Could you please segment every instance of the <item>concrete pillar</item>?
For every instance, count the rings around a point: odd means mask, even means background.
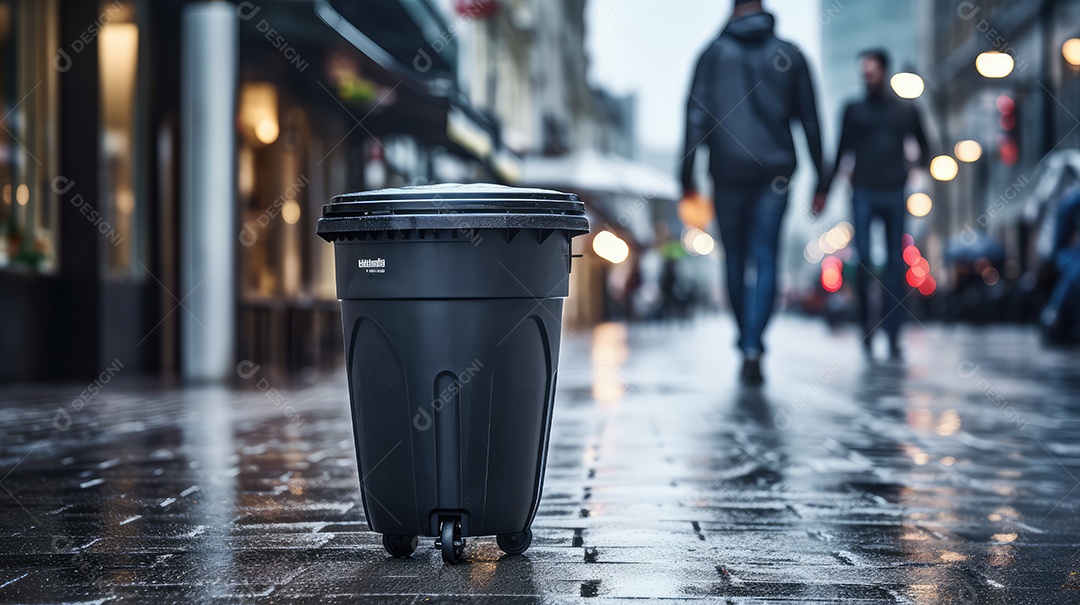
[[[235,171],[236,139],[234,124],[238,81],[239,43],[238,20],[235,5],[222,1],[190,3],[183,8],[181,51],[181,228],[180,291],[175,293],[186,308],[179,308],[182,372],[185,379],[193,381],[223,381],[234,374],[237,296],[235,258],[237,236],[235,216],[237,200]]]

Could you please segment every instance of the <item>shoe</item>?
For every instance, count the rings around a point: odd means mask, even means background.
[[[864,337],[861,342],[864,353],[867,359],[873,359],[873,343],[876,330],[864,328]]]
[[[745,358],[741,374],[741,381],[748,386],[761,386],[764,382],[764,378],[761,371],[760,358]]]
[[[861,345],[862,343],[863,352],[867,359],[873,359],[873,344],[872,335],[869,335],[863,339]]]

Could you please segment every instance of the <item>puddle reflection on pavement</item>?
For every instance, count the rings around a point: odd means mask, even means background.
[[[411,561],[388,558],[378,536],[367,531],[359,496],[345,383],[341,376],[304,389],[273,385],[288,407],[259,390],[191,389],[165,390],[112,383],[76,411],[68,404],[83,387],[16,387],[5,390],[0,445],[0,536],[8,547],[0,563],[0,601],[26,603],[112,599],[205,601],[271,597],[280,601],[397,603],[449,594],[492,603],[566,602],[616,598],[733,599],[742,601],[972,603],[1080,602],[1080,445],[1080,382],[1073,353],[1043,349],[1031,333],[1016,328],[912,327],[905,362],[866,362],[854,335],[783,316],[771,328],[764,389],[741,389],[726,317],[665,326],[606,325],[565,338],[546,483],[531,550],[523,557],[503,556],[491,538],[470,539],[466,564],[446,568],[426,540]]]

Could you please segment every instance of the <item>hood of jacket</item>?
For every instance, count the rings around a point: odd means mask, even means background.
[[[734,19],[727,24],[722,33],[724,35],[729,35],[743,41],[757,41],[773,35],[775,23],[775,19],[773,15],[766,12],[757,12]]]

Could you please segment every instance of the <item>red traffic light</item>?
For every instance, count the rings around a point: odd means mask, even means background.
[[[835,256],[828,256],[822,262],[821,284],[824,289],[830,293],[838,291],[843,286],[843,264],[841,260]]]
[[[1003,94],[997,98],[996,105],[998,110],[1004,115],[1010,115],[1014,113],[1015,109],[1015,100],[1007,95]]]

